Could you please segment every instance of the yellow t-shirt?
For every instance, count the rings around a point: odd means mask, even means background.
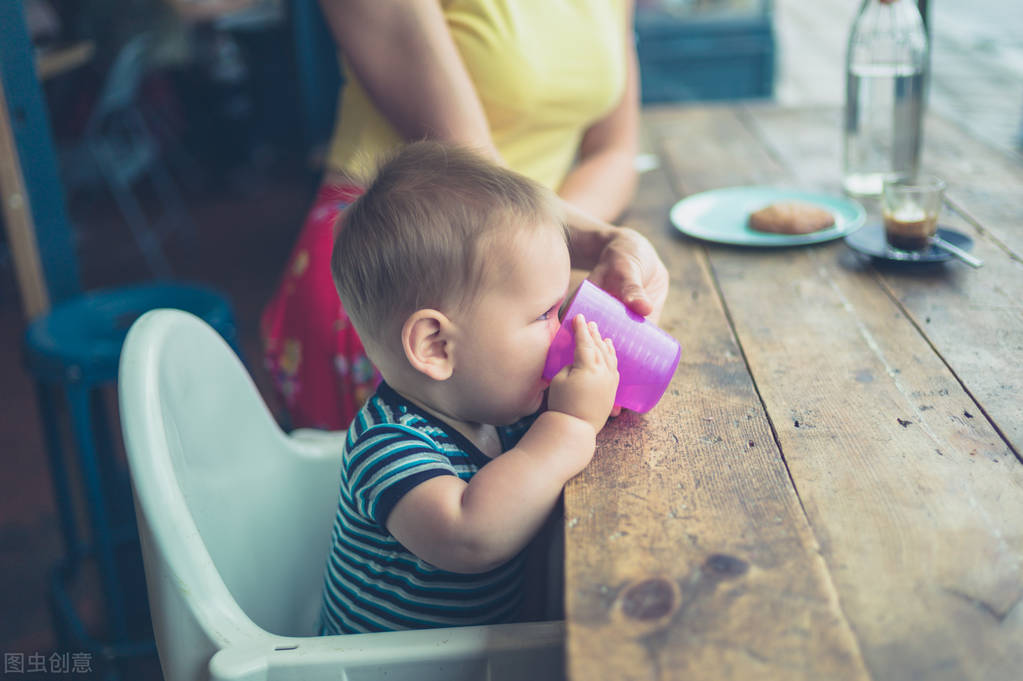
[[[574,162],[582,135],[589,126],[613,109],[623,95],[626,74],[625,49],[625,0],[443,0],[443,9],[449,29],[481,100],[496,147],[511,168],[556,190]],[[340,95],[339,115],[327,159],[330,168],[363,175],[366,169],[358,165],[402,143],[401,138],[373,105],[360,83],[346,69],[346,83]]]

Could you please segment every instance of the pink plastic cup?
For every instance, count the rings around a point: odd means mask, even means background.
[[[561,325],[550,347],[543,373],[545,379],[550,380],[564,367],[574,361],[574,335],[571,328],[574,317],[581,313],[587,322],[596,321],[601,336],[612,338],[617,355],[620,378],[615,400],[615,405],[637,412],[647,412],[660,400],[671,380],[679,362],[681,350],[677,341],[665,331],[631,311],[623,303],[588,280],[584,280],[567,309]]]

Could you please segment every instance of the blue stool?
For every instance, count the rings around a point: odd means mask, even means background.
[[[118,503],[119,490],[114,442],[104,410],[102,388],[116,384],[121,348],[128,329],[137,317],[154,308],[174,308],[188,311],[209,323],[238,352],[237,335],[232,307],[225,296],[204,287],[182,283],[151,283],[92,291],[59,304],[29,325],[25,337],[25,361],[37,384],[37,393],[59,516],[65,544],[65,556],[53,573],[51,596],[57,628],[108,660],[149,654],[155,650],[151,637],[132,638],[125,604],[125,572],[118,560],[118,548],[127,544],[138,555],[137,538],[126,475],[121,472],[127,503]],[[84,558],[93,557],[97,566],[106,617],[105,643],[100,644],[87,633],[67,591],[67,582],[74,578]],[[92,541],[82,541],[72,502],[72,485],[65,462],[61,420],[57,415],[57,395],[62,392],[68,411],[72,443],[80,473]]]

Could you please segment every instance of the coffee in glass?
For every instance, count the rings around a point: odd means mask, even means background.
[[[945,184],[940,178],[929,176],[922,176],[912,180],[891,180],[885,181],[882,193],[882,214],[886,240],[892,248],[907,251],[916,251],[928,248],[931,239],[936,233],[938,217],[942,203]]]

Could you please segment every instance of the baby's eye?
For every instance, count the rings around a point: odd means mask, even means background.
[[[546,321],[550,319],[555,315],[557,310],[557,306],[553,306],[538,317],[538,321]]]

